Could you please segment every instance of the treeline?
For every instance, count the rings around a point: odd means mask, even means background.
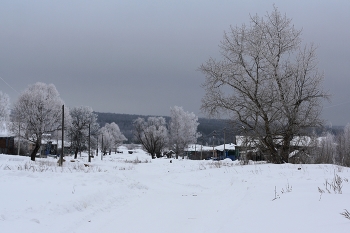
[[[235,124],[224,119],[220,119],[198,118],[199,125],[198,128],[198,132],[201,133],[202,137],[198,138],[198,143],[212,145],[213,143],[217,145],[225,143],[235,143],[235,136],[240,134],[239,123]],[[123,114],[115,113],[93,112],[98,115],[97,121],[102,128],[106,123],[110,123],[114,122],[118,124],[120,130],[128,140],[126,143],[134,143],[133,134],[133,121],[140,117],[143,118],[148,118],[148,115]],[[333,126],[331,127],[327,126],[325,127],[313,128],[312,130],[316,135],[321,136],[326,132],[336,135],[340,134],[343,130],[345,126]],[[163,116],[166,120],[168,124],[171,118],[168,116]]]
[[[226,135],[227,139],[226,142],[232,142],[235,135],[235,133],[230,130],[232,128],[227,120],[220,119],[216,119],[198,118],[199,125],[197,130],[203,136],[197,140],[205,145],[207,143],[212,144],[213,136],[214,135],[215,137],[215,144],[219,143],[223,143],[224,139],[224,129],[226,129]],[[101,127],[108,123],[116,122],[119,126],[120,130],[128,140],[127,143],[134,143],[133,136],[133,123],[138,117],[145,118],[150,117],[146,115],[120,114],[118,113],[109,113],[95,112],[98,116],[97,122],[99,123]],[[163,116],[168,124],[170,120],[170,116]]]

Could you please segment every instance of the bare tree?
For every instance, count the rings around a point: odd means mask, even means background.
[[[93,113],[93,108],[85,106],[81,106],[79,107],[75,107],[71,109],[70,108],[71,123],[68,129],[68,135],[71,140],[71,149],[73,149],[75,154],[75,159],[77,158],[77,154],[83,150],[87,148],[88,144],[89,130],[89,124],[90,126],[90,134],[93,136],[97,136],[97,131],[98,133],[99,126],[97,122],[97,115]]]
[[[134,136],[137,141],[142,144],[143,148],[154,158],[156,157],[160,157],[163,150],[167,144],[168,140],[168,133],[165,120],[163,117],[148,117],[147,122],[144,118],[139,118],[134,121]]]
[[[302,47],[300,37],[301,31],[295,29],[290,20],[281,14],[275,6],[273,10],[264,17],[255,16],[251,17],[249,26],[233,27],[225,34],[220,46],[222,60],[209,59],[205,64],[201,65],[200,69],[206,76],[204,86],[206,93],[202,101],[202,109],[210,115],[225,113],[232,115],[233,120],[238,120],[247,131],[251,132],[253,140],[259,139],[262,150],[266,152],[271,162],[278,163],[288,162],[288,157],[290,150],[290,143],[294,136],[302,133],[305,129],[323,124],[319,118],[321,110],[321,101],[328,96],[320,87],[324,76],[317,71],[316,63],[315,46]]]
[[[61,128],[62,120],[62,107],[63,103],[56,88],[53,84],[47,84],[38,82],[38,83],[29,86],[19,97],[18,101],[15,103],[13,111],[13,122],[20,122],[23,129],[21,129],[25,134],[25,138],[35,144],[35,148],[31,153],[31,160],[35,161],[35,154],[39,151],[43,134],[49,134]],[[65,118],[69,119],[69,111],[65,111]]]

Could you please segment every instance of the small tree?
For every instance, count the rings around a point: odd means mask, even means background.
[[[137,141],[142,144],[143,148],[152,156],[152,159],[156,157],[160,157],[162,152],[166,145],[168,141],[168,133],[165,120],[163,117],[149,117],[146,122],[144,118],[139,118],[134,121],[134,136]]]
[[[336,147],[335,138],[333,134],[328,132],[322,137],[318,140],[317,147],[317,151],[318,153],[316,154],[315,163],[331,164],[335,164],[336,154],[337,152]]]
[[[169,126],[169,142],[170,146],[174,151],[176,155],[176,160],[179,154],[184,154],[184,150],[189,144],[197,142],[197,138],[201,136],[197,131],[198,124],[198,117],[196,117],[194,113],[185,112],[182,107],[175,106],[170,109],[170,114],[171,118]]]
[[[110,123],[106,123],[105,126],[100,129],[100,138],[102,141],[102,134],[103,136],[103,148],[100,149],[103,151],[103,154],[106,154],[108,150],[110,155],[111,153],[111,151],[114,147],[115,149],[125,141],[127,141],[127,139],[122,133],[120,130],[119,126],[115,123],[114,122]],[[102,148],[102,143],[101,146]]]
[[[87,148],[88,144],[89,130],[89,124],[90,126],[90,133],[91,137],[96,137],[99,128],[99,124],[97,122],[97,115],[93,113],[93,108],[85,106],[75,107],[71,109],[70,108],[71,123],[68,129],[68,136],[71,140],[71,149],[75,150],[74,151],[75,160],[78,153]]]
[[[35,162],[35,154],[39,151],[43,134],[49,134],[61,128],[62,120],[62,106],[64,103],[60,97],[56,87],[52,84],[47,84],[38,82],[38,83],[29,86],[20,96],[14,106],[13,113],[13,122],[20,122],[24,132],[25,132],[25,138],[36,144],[31,154],[31,160]],[[69,112],[65,109],[65,119],[69,119]]]
[[[344,131],[339,137],[338,146],[339,155],[340,159],[340,164],[344,166],[350,167],[350,123],[349,123],[345,126]]]
[[[6,126],[9,120],[10,112],[10,101],[9,97],[6,93],[2,93],[0,90],[0,131],[4,131],[6,130]]]
[[[106,155],[108,150],[110,150],[112,146],[112,142],[113,140],[112,136],[108,131],[107,129],[103,127],[99,131],[99,135],[98,139],[100,143],[99,146],[101,150],[102,155]]]

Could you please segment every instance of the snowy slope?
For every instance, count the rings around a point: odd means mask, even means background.
[[[229,160],[221,162],[180,160],[158,159],[152,160],[140,149],[131,155],[124,149],[124,154],[112,154],[102,159],[95,157],[88,168],[83,165],[87,162],[86,154],[73,163],[68,157],[63,168],[57,167],[55,159],[39,159],[35,162],[30,162],[28,157],[0,155],[0,232],[176,232],[338,232],[350,232],[350,221],[339,214],[346,209],[350,211],[350,169],[331,165],[285,165],[261,164],[241,166]],[[327,184],[330,194],[326,190],[325,181],[331,182],[337,174],[342,180],[342,194],[336,194]],[[322,195],[317,188],[325,191]]]

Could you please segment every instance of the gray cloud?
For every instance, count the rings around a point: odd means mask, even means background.
[[[303,28],[303,42],[308,43],[314,42],[318,47],[319,68],[326,74],[324,85],[332,95],[332,103],[326,103],[323,115],[328,122],[334,125],[350,122],[350,94],[348,90],[350,79],[347,68],[350,64],[350,33],[348,29],[350,20],[350,2],[346,0],[340,1],[303,1],[299,0],[289,1],[201,1],[70,1],[66,0],[56,1],[18,1],[3,1],[0,10],[0,76],[21,93],[28,85],[38,81],[55,84],[66,104],[70,106],[88,105],[97,111],[138,114],[169,115],[169,108],[175,105],[183,106],[186,111],[192,111],[202,116],[199,109],[204,92],[200,86],[205,77],[196,69],[210,57],[219,57],[218,45],[225,31],[232,25],[249,24],[249,14],[264,14],[272,9],[273,3],[290,17],[297,28]],[[0,90],[10,95],[12,104],[16,100],[19,94],[9,88],[0,79]]]

